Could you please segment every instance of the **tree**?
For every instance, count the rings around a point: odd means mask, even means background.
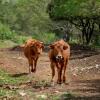
[[[48,11],[51,19],[54,20],[66,20],[70,22],[70,23],[74,25],[80,30],[81,30],[82,33],[83,43],[88,44],[90,43],[92,35],[93,35],[95,27],[97,20],[99,20],[100,16],[100,0],[52,0],[50,4],[48,6]],[[100,25],[100,20],[99,23],[98,25]]]
[[[48,3],[51,0],[0,0],[0,22],[5,25],[8,25],[11,30],[14,30],[19,33],[25,33],[29,34],[30,32],[30,34],[39,33],[47,32],[49,31],[51,27],[50,26],[51,22],[47,13],[46,12],[46,7]]]

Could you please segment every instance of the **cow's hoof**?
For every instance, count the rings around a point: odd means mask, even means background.
[[[35,73],[36,71],[36,69],[33,69],[30,71]]]
[[[62,84],[62,82],[61,81],[57,81],[57,84]]]
[[[63,80],[63,83],[66,83],[66,80]]]
[[[33,68],[31,71],[32,72],[34,72]]]

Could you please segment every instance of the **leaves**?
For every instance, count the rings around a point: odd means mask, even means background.
[[[52,20],[65,20],[70,21],[68,22],[76,26],[76,28],[81,29],[82,35],[83,44],[84,44],[88,45],[91,41],[92,36],[94,33],[95,28],[97,27],[96,24],[99,26],[100,22],[100,0],[52,0],[52,1],[48,6],[48,11],[50,16]],[[98,24],[97,22],[98,20]],[[98,28],[97,30],[99,30]]]
[[[59,0],[60,1],[56,0],[54,0],[50,3],[54,6],[51,8],[51,10],[50,14],[55,18],[61,18],[59,17],[63,18],[72,17],[78,16],[85,17],[92,17],[93,15],[98,16],[100,15],[99,11],[100,13],[100,0],[95,0],[97,1],[91,0],[61,0],[63,1]]]
[[[51,23],[49,19],[47,12],[46,14],[46,9],[47,3],[50,1],[44,0],[1,0],[0,5],[0,22],[4,24],[8,25],[11,30],[15,30],[17,32],[32,33],[30,34],[34,33],[38,33],[46,31],[44,30],[48,31],[50,29],[48,23]],[[38,32],[37,30],[38,28]]]

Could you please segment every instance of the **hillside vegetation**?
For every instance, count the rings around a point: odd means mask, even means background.
[[[90,1],[85,0],[81,1],[82,0],[58,0],[60,1],[56,0],[0,0],[0,40],[9,40],[14,42],[18,44],[22,44],[27,39],[31,37],[34,38],[38,39],[48,44],[51,43],[56,40],[63,37],[68,33],[69,39],[68,41],[71,43],[83,44],[87,45],[100,46],[100,8],[100,2],[99,0],[93,1],[95,0],[88,0]]]
[[[52,33],[50,31],[52,27],[52,24],[50,18],[49,20],[49,16],[46,11],[47,5],[48,4],[50,0],[0,0],[0,39],[2,40],[6,40],[4,39],[10,40],[15,42],[20,43],[24,42],[29,36],[42,40],[43,42],[44,40],[43,38],[46,37],[45,38],[45,43],[46,42],[48,42],[54,39],[55,37],[56,36]],[[20,37],[21,34],[24,37]],[[48,40],[48,37],[50,37],[50,40]],[[41,36],[44,37],[41,39]]]

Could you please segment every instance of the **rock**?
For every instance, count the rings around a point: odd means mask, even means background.
[[[46,99],[47,97],[47,96],[43,94],[44,95],[36,95],[37,98]]]
[[[55,91],[55,93],[60,93],[60,91]]]
[[[97,63],[95,67],[98,68],[99,68],[99,65]]]
[[[23,57],[19,57],[16,59],[20,60],[24,58]]]
[[[19,93],[21,96],[25,96],[27,94],[23,91],[19,91]]]

